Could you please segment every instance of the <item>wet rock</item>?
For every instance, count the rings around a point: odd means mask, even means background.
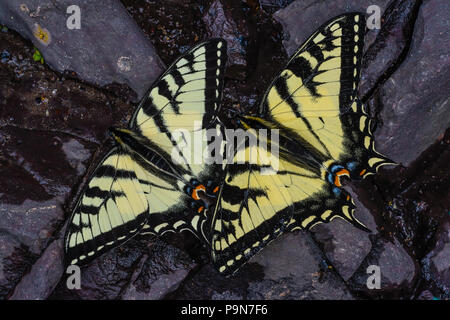
[[[310,238],[306,232],[285,234],[275,241],[251,261],[259,264],[263,267],[264,277],[261,281],[255,281],[250,283],[248,289],[248,299],[352,299],[352,296],[347,289],[344,282],[333,272],[328,269],[324,270],[321,266],[323,257],[320,251]]]
[[[239,269],[237,273],[229,277],[224,277],[209,263],[194,271],[183,283],[178,290],[166,296],[166,299],[197,300],[217,299],[217,300],[230,298],[231,299],[246,299],[249,282],[261,280],[263,275],[261,266],[255,263],[248,263]]]
[[[374,234],[378,233],[378,226],[373,217],[372,210],[366,207],[364,203],[359,200],[358,189],[354,186],[349,185],[344,188],[351,194],[356,206],[355,213],[355,217],[372,232],[367,232],[359,229],[342,219],[336,218],[329,223],[319,224],[310,230],[315,239],[320,245],[325,255],[330,262],[342,278],[346,281],[351,277],[372,249],[370,237]]]
[[[287,38],[283,43],[288,55],[292,55],[295,51],[317,28],[330,19],[340,14],[348,12],[360,12],[365,13],[370,5],[376,5],[380,7],[381,14],[385,10],[390,0],[372,0],[354,1],[342,0],[330,1],[310,0],[302,1],[298,0],[293,2],[285,8],[278,11],[272,16],[281,23]],[[367,39],[374,39],[379,30],[375,29],[368,31]]]
[[[21,128],[25,134],[42,138],[49,136],[63,136],[77,139],[86,148],[92,148],[94,143],[103,142],[107,136],[107,129],[113,125],[126,126],[126,116],[131,114],[134,108],[125,101],[126,94],[122,92],[122,87],[116,87],[113,91],[96,89],[95,87],[80,83],[73,79],[69,79],[50,70],[46,64],[37,63],[32,59],[33,47],[16,33],[10,31],[6,33],[0,33],[0,51],[7,49],[11,55],[11,61],[0,64],[0,127],[9,125]],[[53,131],[53,135],[44,131]],[[36,131],[25,131],[27,129]]]
[[[62,244],[55,241],[47,247],[66,217],[63,208],[66,198],[80,173],[84,173],[92,151],[89,147],[90,144],[64,133],[38,130],[31,130],[9,125],[0,128],[0,144],[3,152],[0,158],[0,171],[2,175],[0,203],[0,229],[12,236],[11,244],[18,248],[14,252],[13,263],[2,264],[9,266],[8,283],[17,285],[11,299],[45,299],[53,290],[62,274]],[[10,284],[6,293],[14,288]],[[28,272],[22,279],[25,270]]]
[[[450,219],[447,218],[436,235],[436,243],[434,247],[426,256],[422,261],[424,275],[427,280],[433,282],[441,292],[436,292],[436,295],[441,296],[448,299],[450,296]]]
[[[0,234],[0,299],[4,299],[8,297],[21,278],[29,269],[36,258],[36,256],[30,253],[26,247],[14,236],[3,231]]]
[[[58,283],[63,273],[63,240],[59,239],[51,243],[40,258],[34,263],[29,273],[24,276],[15,288],[10,300],[42,300],[47,298],[51,294]]]
[[[2,265],[2,275],[0,279],[0,296],[9,297],[17,284],[15,297],[43,299],[49,294],[61,273],[56,270],[63,258],[48,246],[69,214],[62,208],[72,190],[75,197],[78,183],[89,165],[92,155],[97,148],[96,142],[105,138],[106,128],[115,123],[119,125],[125,118],[125,109],[134,109],[107,91],[100,91],[88,85],[78,83],[74,80],[68,80],[54,73],[45,65],[31,61],[32,48],[13,31],[0,33],[0,52],[8,49],[9,59],[0,63],[0,173],[0,228],[6,237],[0,250],[0,261]],[[52,272],[46,274],[46,265]]]
[[[68,25],[74,25],[73,20],[75,9],[67,9],[75,3],[68,0],[59,1],[57,6],[51,1],[24,0],[19,3],[1,0],[0,23],[18,32],[27,39],[31,40],[43,55],[45,62],[58,72],[73,71],[80,79],[99,86],[105,86],[113,83],[126,84],[134,90],[137,94],[134,98],[140,99],[154,80],[159,76],[163,69],[162,64],[153,47],[133,20],[126,12],[119,1],[111,0],[100,2],[77,2],[80,14],[80,28],[69,29]]]
[[[240,6],[238,1],[224,2],[220,0],[215,0],[210,6],[203,18],[209,37],[216,37],[225,39],[227,42],[227,52],[228,56],[227,71],[227,75],[236,79],[243,79],[246,75],[247,64],[246,60],[249,32],[245,19],[240,19],[233,16],[233,11],[237,13]]]
[[[396,236],[416,259],[421,260],[428,252],[433,243],[433,238],[441,220],[446,217],[450,206],[450,191],[448,187],[450,179],[450,173],[446,166],[450,161],[450,132],[448,128],[445,134],[422,154],[419,158],[413,161],[409,167],[398,166],[391,170],[383,170],[372,180],[378,187],[372,191],[365,191],[369,185],[364,184],[364,188],[359,188],[359,194],[367,193],[378,194],[378,198],[373,201],[384,205],[375,210],[374,217],[381,217],[385,224],[392,226],[395,231]],[[379,221],[379,225],[383,225],[383,221]]]
[[[161,240],[157,240],[151,247],[148,254],[145,255],[130,283],[120,298],[127,300],[148,300],[161,299],[178,288],[181,282],[185,279],[188,274],[196,265],[185,253],[174,247],[165,243]]]
[[[158,54],[167,65],[171,64],[178,56],[187,51],[190,47],[199,42],[208,38],[206,32],[202,19],[205,9],[205,1],[183,0],[172,0],[163,6],[160,0],[147,0],[145,3],[140,0],[123,0],[121,1],[129,13],[137,23],[157,50]]]
[[[420,0],[396,0],[391,2],[382,17],[381,29],[375,40],[367,50],[365,54],[362,67],[360,84],[358,89],[360,98],[364,101],[370,96],[380,83],[384,82],[401,63],[409,48],[419,7],[422,1]]]
[[[252,4],[250,3],[255,3],[255,5],[260,7],[264,11],[272,14],[277,11],[284,8],[294,1],[295,0],[248,0],[247,3]]]
[[[62,199],[54,199],[43,202],[39,202],[27,200],[20,205],[13,205],[0,203],[0,229],[12,234],[23,244],[27,246],[33,253],[38,254],[44,249],[52,233],[65,216],[61,207],[62,203]]]
[[[66,285],[66,277],[62,278],[56,289],[51,297],[53,299],[80,299],[87,300],[110,299],[118,299],[130,280],[143,255],[147,252],[147,246],[132,239],[124,245],[116,248],[106,253],[86,266],[81,268],[81,289],[68,289]]]
[[[375,132],[375,138],[377,150],[397,162],[407,166],[439,138],[450,125],[450,119],[447,115],[449,107],[448,91],[449,85],[450,60],[447,48],[450,46],[450,33],[448,29],[446,14],[450,8],[450,2],[430,0],[424,2],[420,8],[418,19],[415,25],[411,48],[402,64],[380,89],[379,96],[373,98],[380,101],[382,110],[379,116],[383,123]]]
[[[418,273],[418,266],[416,261],[412,259],[397,239],[394,238],[390,240],[386,238],[377,237],[372,250],[365,260],[361,265],[359,269],[349,281],[355,291],[361,291],[373,297],[399,297],[404,292],[410,292],[409,297],[411,297],[411,290]],[[369,266],[375,266],[379,267],[381,277],[380,282],[380,289],[370,289],[367,285],[368,278],[374,273],[370,271]]]
[[[358,268],[371,249],[371,243],[369,238],[367,232],[358,229],[347,222],[340,219],[336,219],[327,224],[317,225],[312,231],[316,239],[323,247],[324,252],[326,256],[344,280],[348,280]]]
[[[81,142],[76,142],[69,136],[62,134],[40,131],[36,131],[10,126],[5,126],[0,131],[0,144],[5,154],[1,156],[0,171],[2,175],[0,205],[0,228],[14,235],[34,253],[38,254],[48,245],[48,241],[65,218],[62,206],[66,197],[75,183],[79,172],[83,171],[90,153]]]
[[[422,292],[421,292],[417,299],[418,300],[436,300],[436,299],[431,291],[427,290],[426,290]]]
[[[66,284],[66,279],[62,278],[51,299],[81,299],[85,300],[112,299],[141,300],[160,299],[177,288],[189,272],[195,265],[185,253],[159,240],[155,242],[134,239],[108,252],[81,269],[81,289],[67,289]]]
[[[244,299],[239,295],[229,291],[226,291],[222,293],[215,293],[211,296],[211,300],[240,300]]]
[[[416,271],[415,265],[412,259],[402,247],[400,243],[395,239],[393,243],[389,242],[385,242],[381,253],[378,259],[378,263],[381,269],[382,279],[382,283],[384,283],[388,286],[393,285],[393,286],[402,284],[405,280],[408,285],[412,284]],[[387,281],[383,281],[384,278]]]

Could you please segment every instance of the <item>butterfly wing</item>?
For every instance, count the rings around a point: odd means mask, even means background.
[[[233,273],[270,242],[279,236],[283,232],[290,221],[293,213],[293,191],[289,173],[281,175],[273,172],[273,151],[272,144],[264,137],[260,137],[256,131],[249,130],[245,133],[250,140],[243,140],[236,149],[231,163],[226,166],[227,174],[220,192],[210,227],[211,243],[211,254],[213,263],[219,272],[228,275]],[[277,163],[278,170],[284,171],[284,162]],[[271,148],[261,148],[262,144]],[[232,137],[228,138],[228,142],[233,141]],[[229,150],[233,149],[232,145],[228,146]]]
[[[217,126],[217,114],[221,104],[224,73],[227,60],[227,46],[226,41],[219,39],[212,39],[193,47],[171,65],[150,90],[148,94],[141,102],[129,124],[132,129],[147,138],[149,144],[167,159],[173,159],[173,166],[178,166],[183,174],[183,181],[173,181],[173,184],[188,183],[193,180],[200,181],[209,180],[217,185],[219,169],[217,165],[209,163],[206,158],[196,158],[203,155],[203,149],[195,154],[192,147],[195,142],[201,140],[214,141],[206,131]],[[144,227],[141,234],[148,234],[161,235],[167,232],[177,232],[188,229],[205,242],[206,238],[202,233],[202,226],[204,222],[206,213],[198,214],[202,206],[192,201],[184,201],[185,206],[176,210],[152,214],[148,222]],[[185,197],[185,193],[178,195]]]
[[[141,102],[130,123],[130,128],[148,139],[151,144],[162,150],[167,157],[171,157],[188,172],[195,176],[204,171],[205,165],[193,162],[194,155],[190,147],[195,139],[202,138],[205,134],[205,130],[215,126],[217,115],[221,100],[224,73],[227,57],[226,41],[219,39],[213,39],[195,46],[172,64],[150,90],[148,95]]]
[[[193,177],[200,180],[213,176],[214,166],[203,162],[194,165],[189,162],[188,149],[180,148],[179,142],[193,137],[194,133],[205,134],[205,130],[215,125],[217,111],[220,105],[226,56],[226,41],[214,39],[195,46],[174,62],[162,76],[156,81],[138,107],[130,122],[130,129],[146,139],[145,144],[159,155],[158,158],[163,160],[180,175],[166,172],[162,169],[156,170],[124,148],[117,147],[110,151],[93,173],[73,212],[67,232],[65,241],[66,261],[70,264],[85,264],[106,251],[123,243],[138,233],[150,233],[158,235],[171,231],[189,230],[206,241],[201,231],[205,217],[205,210],[200,211],[198,201],[194,201],[186,192],[186,187]],[[186,160],[174,163],[170,160],[174,149],[179,158]],[[181,135],[174,134],[178,130],[182,130]]]
[[[339,216],[359,227],[365,228],[353,215],[354,207],[353,200],[341,187],[340,177],[360,178],[374,173],[381,166],[392,162],[375,151],[370,126],[370,118],[357,98],[356,90],[359,81],[365,29],[365,18],[363,14],[349,13],[335,18],[323,25],[297,50],[286,66],[274,80],[265,95],[259,109],[262,118],[256,121],[278,128],[288,137],[315,155],[316,163],[314,170],[315,180],[314,185],[316,190],[309,190],[311,196],[296,204],[296,214],[290,228],[309,228],[320,222],[326,222]],[[307,188],[309,181],[299,181],[300,188]],[[299,161],[305,163],[300,155]]]
[[[65,244],[66,260],[67,264],[83,264],[92,260],[108,250],[123,243],[138,233],[142,228],[148,219],[149,211],[148,197],[150,192],[151,175],[128,155],[121,152],[118,148],[114,148],[106,156],[95,170],[77,203],[66,232]]]

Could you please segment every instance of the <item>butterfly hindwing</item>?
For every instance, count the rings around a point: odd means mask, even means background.
[[[77,203],[68,226],[65,240],[66,262],[70,264],[84,264],[94,259],[106,251],[123,243],[135,235],[141,230],[148,219],[149,205],[147,198],[151,190],[147,184],[151,179],[150,175],[128,155],[121,152],[118,148],[113,148],[95,170]]]
[[[214,265],[221,273],[228,275],[233,273],[273,240],[283,233],[291,219],[293,212],[292,192],[289,172],[284,175],[274,174],[271,161],[273,160],[272,145],[265,137],[261,137],[255,130],[247,130],[246,134],[249,139],[241,142],[236,149],[231,164],[226,165],[226,176],[220,192],[210,227],[211,241],[211,253]],[[283,168],[283,161],[278,163],[278,169]],[[268,147],[262,148],[261,143]]]

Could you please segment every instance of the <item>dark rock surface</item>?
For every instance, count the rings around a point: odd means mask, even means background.
[[[29,252],[27,248],[23,245],[12,235],[3,232],[0,236],[0,296],[3,298],[8,296],[19,282],[23,276],[31,267],[37,257]]]
[[[365,231],[357,229],[340,219],[336,219],[328,224],[318,225],[312,230],[316,240],[321,244],[326,255],[326,256],[340,274],[344,280],[348,280],[358,268],[364,259],[370,251],[372,247],[371,243]]]
[[[292,55],[295,51],[317,28],[330,19],[338,15],[348,12],[366,12],[367,8],[372,5],[378,5],[382,14],[389,4],[389,0],[361,0],[357,1],[345,0],[325,1],[317,0],[293,1],[293,2],[286,7],[274,13],[273,17],[282,24],[286,39],[282,42],[288,55]],[[380,30],[374,29],[368,31],[368,37],[370,43]]]
[[[128,284],[132,276],[134,271],[146,251],[146,245],[131,241],[126,244],[118,248],[114,249],[97,259],[91,264],[85,267],[81,268],[81,289],[68,289],[66,285],[66,277],[62,278],[51,298],[52,299],[83,299],[87,300],[102,299],[115,299],[119,298],[124,289]]]
[[[26,38],[32,41],[43,55],[46,63],[58,72],[71,71],[76,73],[78,78],[99,86],[106,86],[115,83],[126,84],[136,92],[138,101],[143,97],[151,82],[157,78],[162,71],[163,67],[153,47],[146,38],[133,19],[128,15],[119,1],[115,0],[109,0],[100,2],[63,0],[56,4],[52,1],[25,0],[20,2],[1,0],[0,23],[20,33]],[[66,13],[68,6],[77,5],[80,11],[80,29],[69,29],[67,25],[70,14]]]
[[[435,246],[426,256],[422,261],[425,277],[436,285],[443,294],[437,295],[441,298],[450,298],[450,258],[449,260],[450,252],[450,219],[447,218],[440,229],[436,234],[436,241]]]
[[[384,299],[404,297],[409,299],[413,297],[412,290],[419,271],[418,265],[406,251],[398,240],[378,237],[374,242],[372,250],[349,281],[349,286],[358,296]],[[379,267],[381,277],[380,282],[380,289],[369,288],[367,284],[368,279],[372,274],[370,266],[375,266]]]
[[[368,48],[365,54],[363,63],[359,88],[359,95],[364,102],[382,82],[386,80],[403,60],[409,49],[415,22],[417,18],[418,10],[422,1],[420,0],[398,0],[390,2],[389,6],[382,17],[383,24],[375,41]]]
[[[260,300],[267,299],[352,299],[352,296],[346,287],[345,283],[333,272],[328,267],[324,270],[323,264],[324,258],[318,248],[312,240],[308,233],[302,232],[286,234],[275,241],[251,261],[259,264],[263,267],[264,277],[262,280],[249,283],[247,298]]]
[[[249,38],[249,32],[246,20],[244,17],[235,17],[236,14],[233,15],[234,11],[241,12],[237,6],[236,8],[237,1],[227,1],[215,0],[206,11],[203,18],[209,37],[214,38],[222,38],[226,40],[228,45],[227,50],[228,57],[227,70],[227,75],[239,80],[246,76],[247,62],[246,55],[248,54],[247,49]]]
[[[382,108],[380,116],[383,124],[376,132],[376,145],[379,151],[399,163],[408,165],[439,138],[450,125],[450,117],[448,117],[450,80],[447,75],[450,71],[450,60],[447,48],[450,46],[450,31],[445,13],[450,9],[450,2],[432,0],[424,2],[420,9],[410,49],[404,61],[395,72],[380,89],[379,97],[373,98],[379,100]]]
[[[186,277],[189,273],[196,265],[187,254],[172,246],[168,245],[161,240],[153,244],[148,253],[145,255],[140,267],[137,268],[128,286],[121,295],[121,299],[132,300],[148,300],[161,299],[170,293],[176,290],[180,284]]]
[[[448,233],[450,140],[448,110],[448,53],[447,2],[435,0],[421,1],[270,1],[156,1],[123,0],[123,5],[140,28],[132,27],[134,33],[143,31],[141,49],[146,50],[153,45],[164,63],[168,64],[195,43],[211,36],[225,36],[224,25],[214,25],[212,7],[221,5],[220,13],[231,26],[226,32],[237,56],[230,61],[230,66],[246,66],[226,76],[223,109],[255,110],[268,84],[298,45],[321,24],[335,15],[351,11],[366,11],[368,5],[380,5],[383,19],[380,30],[369,30],[366,37],[366,63],[363,70],[360,94],[377,120],[375,133],[377,149],[404,165],[380,170],[380,175],[346,186],[356,202],[356,217],[370,228],[371,233],[361,232],[338,218],[325,225],[318,225],[309,232],[286,234],[271,244],[233,276],[225,279],[211,267],[207,251],[189,234],[165,236],[161,239],[134,239],[99,258],[81,271],[81,290],[69,290],[66,286],[66,275],[61,265],[61,235],[77,194],[86,180],[86,175],[108,146],[107,127],[125,126],[134,108],[127,100],[132,96],[126,85],[103,88],[78,81],[73,73],[59,74],[49,69],[50,57],[58,52],[48,46],[42,49],[45,64],[33,61],[34,47],[13,31],[0,27],[0,95],[0,272],[0,298],[23,299],[366,299],[382,298],[419,299],[449,298]],[[381,289],[369,290],[366,285],[369,265],[379,265],[381,273]],[[97,57],[108,66],[100,76],[124,80],[124,73],[114,71],[116,61],[102,56]],[[149,86],[153,80],[151,73],[157,71],[141,69],[131,77],[140,76],[142,88]],[[123,42],[110,43],[114,48],[108,55],[124,49]],[[23,24],[43,17],[27,17]],[[55,36],[64,29],[55,31],[42,23]],[[80,47],[84,55],[96,53]],[[119,32],[109,37],[121,37]]]
[[[61,255],[52,255],[49,251],[43,260],[38,258],[51,243],[68,215],[65,205],[68,196],[80,182],[100,141],[104,140],[107,128],[114,123],[124,123],[127,115],[124,109],[125,104],[130,113],[129,106],[112,93],[100,90],[59,75],[32,59],[33,51],[31,46],[12,31],[1,32],[0,52],[8,52],[0,64],[0,169],[2,176],[0,183],[0,228],[3,239],[7,239],[0,248],[0,253],[3,269],[0,273],[1,297],[9,296],[24,274],[34,269],[31,274],[43,276],[39,281],[45,282],[45,276],[54,274],[42,274],[40,265],[57,265]],[[39,292],[44,295],[32,298],[44,298],[50,293],[37,286],[35,291],[30,290],[30,295]],[[38,261],[37,266],[33,266],[34,261]],[[29,279],[28,284],[32,283],[33,279]]]
[[[15,288],[10,300],[37,300],[46,298],[52,293],[64,272],[63,261],[63,241],[59,239],[52,242],[42,255],[33,265],[31,269],[21,280]]]

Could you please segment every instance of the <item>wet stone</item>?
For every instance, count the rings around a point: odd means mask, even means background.
[[[29,130],[11,126],[5,126],[0,131],[0,144],[4,152],[0,169],[2,175],[0,205],[0,228],[12,234],[37,255],[48,245],[48,241],[65,217],[63,206],[66,197],[75,183],[79,172],[83,171],[89,158],[90,152],[83,144],[66,135],[50,132]]]
[[[109,251],[81,269],[81,289],[68,289],[66,285],[67,275],[61,279],[58,285],[50,298],[53,299],[81,299],[86,300],[109,299],[118,299],[124,287],[126,287],[132,277],[135,269],[143,255],[147,252],[147,245],[134,240],[131,240],[124,245]]]
[[[434,247],[425,257],[422,262],[424,275],[427,280],[432,282],[439,290],[434,290],[436,296],[440,296],[442,298],[450,298],[450,219],[447,217],[441,228],[436,234],[436,243]]]
[[[20,281],[15,288],[10,300],[42,300],[48,298],[58,283],[63,273],[63,240],[59,239],[51,243],[42,255],[33,265],[28,273]]]
[[[401,296],[402,292],[410,292],[418,274],[418,267],[417,263],[406,251],[398,240],[394,238],[390,239],[381,237],[377,237],[373,245],[373,249],[349,281],[350,284],[356,292],[360,291],[372,297],[388,297],[392,298]],[[381,277],[380,280],[380,288],[369,288],[367,285],[368,278],[374,274],[370,271],[370,266],[374,266],[379,267]]]
[[[361,230],[356,228],[344,220],[336,219],[329,223],[318,225],[311,230],[314,235],[316,240],[323,246],[323,251],[328,259],[336,269],[336,270],[344,280],[348,280],[359,267],[361,263],[370,251],[372,246],[367,232]]]
[[[79,2],[77,5],[80,11],[80,28],[66,27],[75,15],[70,15],[66,12],[69,6],[74,5],[73,1],[65,0],[59,1],[57,6],[51,1],[24,0],[19,3],[4,0],[0,2],[1,9],[0,14],[0,23],[18,32],[24,37],[32,41],[42,54],[46,63],[58,72],[71,71],[75,72],[78,78],[99,86],[106,86],[114,83],[125,84],[132,88],[136,94],[133,98],[140,100],[150,85],[159,75],[163,70],[162,64],[153,47],[119,1],[113,0],[98,2]]]
[[[40,141],[46,143],[43,138],[52,135],[45,131],[52,131],[54,136],[62,136],[81,139],[80,143],[85,147],[93,147],[93,143],[103,142],[107,136],[107,129],[112,125],[126,126],[126,118],[134,109],[132,105],[126,103],[126,94],[123,94],[123,87],[116,86],[110,90],[99,90],[86,84],[81,84],[71,78],[67,78],[50,70],[48,66],[32,60],[33,47],[12,30],[7,33],[0,33],[0,50],[7,49],[11,54],[12,60],[21,62],[0,63],[0,118],[1,127],[10,125],[22,129],[22,133],[36,139],[29,140],[35,143]],[[21,138],[16,141],[27,143],[26,139]],[[0,143],[7,137],[1,136]],[[34,149],[38,149],[40,145],[38,142]]]
[[[227,52],[228,56],[227,71],[227,75],[233,78],[238,79],[245,78],[247,66],[247,62],[246,60],[249,32],[247,22],[243,19],[236,18],[233,14],[234,8],[237,8],[233,5],[239,5],[239,2],[233,1],[230,3],[219,0],[215,0],[210,6],[203,17],[203,18],[209,37],[216,38],[224,38],[227,42]]]
[[[151,247],[148,254],[144,256],[131,281],[121,296],[123,300],[148,300],[161,299],[171,292],[175,291],[188,274],[196,265],[184,252],[172,246],[165,243],[161,240],[157,240]]]
[[[257,0],[253,1],[257,5],[263,10],[268,13],[272,14],[279,10],[284,8],[288,6],[291,3],[295,1],[296,0],[260,0],[256,1]],[[250,2],[252,1],[247,1]]]
[[[36,257],[30,254],[28,250],[12,235],[2,231],[0,234],[0,300],[8,297],[11,293],[15,286],[20,280],[21,278],[31,266]]]
[[[213,267],[211,263],[203,265],[192,273],[183,283],[178,290],[166,296],[167,299],[196,300],[216,299],[218,300],[230,298],[231,299],[247,299],[247,290],[250,282],[262,279],[263,275],[261,266],[255,263],[250,262],[243,266],[234,274],[228,277],[224,277]]]
[[[248,289],[248,299],[352,299],[352,296],[346,287],[345,283],[329,268],[323,269],[323,263],[324,259],[319,249],[314,243],[308,234],[304,232],[298,232],[283,235],[278,239],[273,242],[258,255],[250,261],[256,263],[263,267],[264,276],[263,280],[250,282]]]
[[[337,218],[328,223],[319,224],[310,230],[314,238],[320,245],[325,255],[330,262],[342,278],[346,281],[351,277],[372,249],[370,237],[374,234],[378,233],[378,226],[373,216],[372,210],[366,207],[364,203],[358,199],[358,187],[350,185],[345,187],[352,197],[355,203],[355,217],[371,231],[369,232],[364,231],[357,228],[343,219]]]
[[[390,0],[364,0],[360,1],[338,0],[333,1],[303,0],[298,0],[293,2],[286,7],[274,13],[273,17],[282,24],[286,38],[283,43],[288,55],[292,55],[301,44],[318,28],[325,22],[338,15],[348,12],[360,12],[365,13],[368,7],[372,5],[376,5],[380,7],[381,14],[385,10]],[[373,40],[380,30],[374,29],[368,31],[367,37]]]
[[[177,289],[186,276],[196,264],[183,252],[178,249],[159,240],[153,242],[146,240],[133,240],[106,253],[86,266],[81,268],[81,290],[69,290],[66,286],[66,277],[62,278],[50,299],[81,299],[86,300],[109,299],[142,300],[162,299],[169,293]]]
[[[121,0],[123,5],[139,26],[156,49],[158,54],[167,66],[196,43],[208,39],[202,19],[206,5],[204,1],[184,0],[176,0],[166,1],[167,5],[162,5],[161,0],[148,0],[144,2],[140,0]]]
[[[446,12],[450,9],[450,3],[446,2],[430,0],[424,2],[420,8],[417,21],[415,25],[411,47],[404,61],[395,72],[380,89],[379,94],[373,99],[381,102],[379,117],[383,122],[375,132],[375,138],[377,150],[397,162],[407,166],[439,138],[450,125],[450,120],[448,116],[449,102],[448,96],[450,64],[449,54],[447,49],[450,45],[450,33],[448,28]]]
[[[409,48],[417,16],[418,10],[422,1],[418,0],[395,0],[390,3],[383,14],[381,28],[375,40],[368,48],[365,53],[362,65],[360,84],[358,88],[359,96],[365,102],[377,87],[389,77],[403,59]]]
[[[383,243],[383,250],[381,254],[378,259],[378,262],[381,270],[382,278],[386,280],[386,281],[381,280],[388,285],[401,285],[405,280],[407,284],[411,285],[416,272],[414,261],[412,259],[402,247],[400,243],[396,239],[394,243],[388,242]]]

